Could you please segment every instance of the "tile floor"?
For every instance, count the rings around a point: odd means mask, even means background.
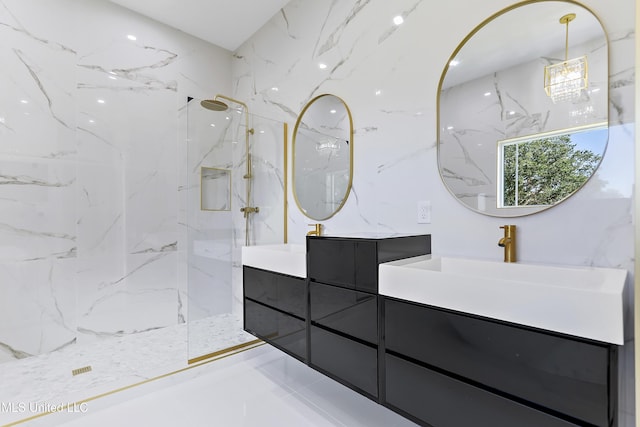
[[[190,357],[199,356],[256,339],[242,330],[242,321],[237,316],[222,314],[185,324],[181,324],[137,334],[111,337],[91,343],[73,345],[54,352],[0,364],[0,427],[40,412],[41,402],[78,401],[184,368]],[[76,376],[72,375],[71,370],[91,365],[92,371]],[[31,406],[28,410],[20,410],[20,404]]]
[[[91,401],[66,411],[48,415],[17,425],[30,427],[43,426],[81,427],[142,426],[233,427],[237,426],[284,427],[316,426],[389,427],[415,426],[415,424],[317,372],[295,359],[268,345],[259,345],[250,349],[138,386]]]

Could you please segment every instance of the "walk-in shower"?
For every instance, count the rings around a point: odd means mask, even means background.
[[[245,245],[249,246],[251,242],[249,230],[250,226],[250,216],[255,213],[259,213],[259,207],[255,206],[251,206],[251,195],[253,174],[252,173],[252,164],[250,146],[250,135],[254,135],[254,129],[249,127],[249,110],[247,105],[241,101],[223,95],[217,94],[214,99],[201,100],[201,106],[209,110],[219,112],[229,110],[229,105],[219,99],[223,99],[239,105],[244,109],[245,125],[245,153],[246,173],[243,177],[246,181],[245,187],[246,191],[245,206],[239,209],[243,213],[245,220]]]
[[[186,107],[186,147],[188,154],[186,159],[183,180],[184,243],[183,247],[186,264],[188,344],[189,361],[200,360],[227,348],[256,338],[243,332],[241,250],[242,246],[278,243],[283,241],[285,226],[285,168],[287,128],[285,123],[250,113],[245,102],[222,95],[217,95],[208,99],[189,98]]]

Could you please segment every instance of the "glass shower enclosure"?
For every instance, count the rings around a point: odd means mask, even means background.
[[[243,103],[224,96],[220,96],[228,108],[219,112],[204,108],[199,99],[189,98],[187,105],[187,136],[186,187],[182,191],[184,249],[181,275],[187,282],[186,293],[188,336],[188,357],[191,364],[232,348],[256,340],[242,329],[242,286],[241,247],[247,245],[282,243],[285,235],[285,163],[287,127],[285,123],[251,114]]]

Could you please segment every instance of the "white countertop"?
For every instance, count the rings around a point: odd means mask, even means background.
[[[302,278],[306,278],[306,249],[304,245],[294,244],[274,244],[272,245],[266,245],[248,246],[242,247],[242,264],[244,265]]]
[[[622,269],[554,266],[486,261],[447,257],[436,257],[428,255],[380,264],[379,269],[379,294],[409,301],[453,310],[590,339],[622,345],[624,341],[623,326],[623,297],[627,271]]]

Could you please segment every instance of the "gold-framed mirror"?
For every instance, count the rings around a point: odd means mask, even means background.
[[[605,152],[608,139],[608,43],[606,34],[598,18],[582,4],[568,0],[532,0],[516,4],[493,15],[476,27],[460,44],[452,54],[443,71],[438,90],[438,123],[437,132],[438,168],[444,184],[451,194],[465,206],[479,213],[500,217],[514,217],[532,214],[549,208],[565,200],[581,188],[595,173]]]
[[[305,105],[296,122],[293,133],[292,178],[293,192],[296,204],[303,214],[312,219],[319,221],[329,219],[339,211],[345,203],[350,192],[353,178],[353,123],[351,113],[346,103],[340,98],[331,94],[323,94],[314,98]]]

